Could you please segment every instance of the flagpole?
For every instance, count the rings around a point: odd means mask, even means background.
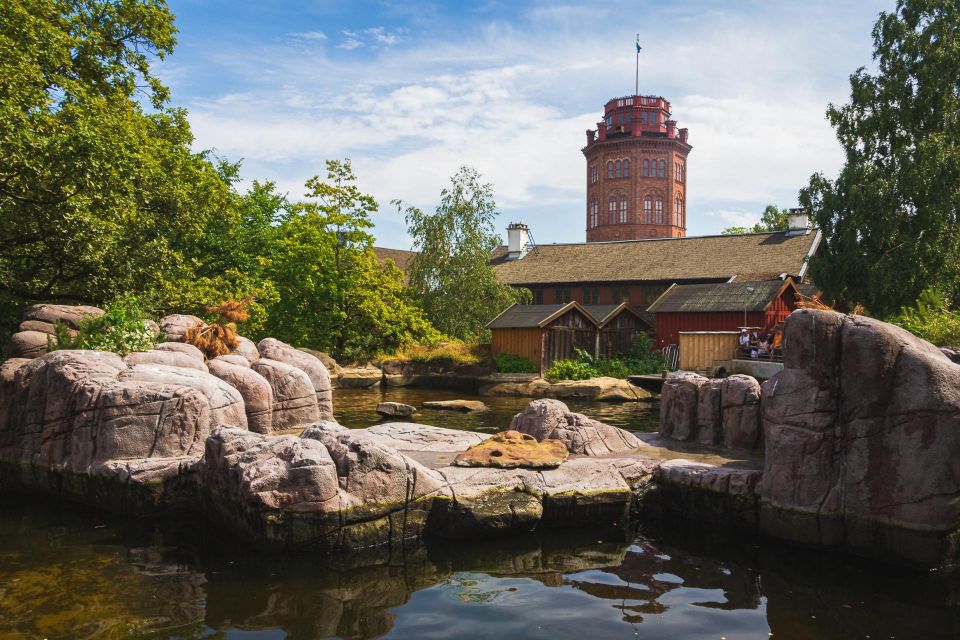
[[[636,52],[636,71],[635,92],[635,96],[639,94],[638,88],[639,86],[639,47]],[[637,42],[639,42],[639,33],[637,33]]]

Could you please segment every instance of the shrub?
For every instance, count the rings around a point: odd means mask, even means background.
[[[403,349],[390,359],[424,363],[443,366],[456,366],[476,364],[481,363],[489,357],[488,353],[484,353],[484,345],[456,340],[447,340],[434,343],[421,343],[409,345]]]
[[[201,350],[207,358],[212,358],[229,353],[239,346],[239,341],[236,329],[236,323],[246,321],[249,316],[247,309],[253,300],[248,298],[243,300],[228,300],[216,306],[207,307],[208,312],[215,316],[215,320],[206,326],[198,325],[191,327],[185,331],[183,339],[185,343],[192,344]]]
[[[922,292],[919,298],[913,307],[903,307],[898,315],[888,319],[892,323],[909,331],[920,338],[939,346],[960,346],[960,312],[951,309],[951,300],[944,294],[933,288],[928,288]]]
[[[66,324],[61,321],[57,323],[55,337],[47,342],[51,349],[85,349],[114,352],[122,356],[135,351],[145,351],[151,349],[160,337],[156,330],[148,327],[146,321],[150,319],[144,314],[138,299],[131,294],[118,298],[108,305],[103,316],[81,319],[76,335],[72,335]]]
[[[503,352],[494,355],[494,361],[498,372],[503,373],[536,373],[539,369],[530,359]]]
[[[579,360],[560,359],[554,361],[544,376],[550,381],[573,380],[581,380],[598,377],[599,373],[590,365]]]

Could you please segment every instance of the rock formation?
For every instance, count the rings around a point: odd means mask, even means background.
[[[394,402],[379,402],[376,408],[376,411],[379,415],[387,417],[410,417],[416,412],[416,408],[410,405]]]
[[[565,444],[558,440],[549,440],[538,441],[530,435],[508,430],[497,434],[461,453],[454,460],[453,465],[468,467],[527,468],[535,469],[554,468],[566,461],[569,455]]]
[[[646,446],[632,434],[621,429],[592,420],[581,414],[570,412],[566,405],[558,400],[543,399],[530,402],[525,409],[511,420],[510,429],[531,435],[538,440],[555,439],[564,443],[570,453],[596,456],[627,451]]]
[[[193,315],[174,314],[162,317],[159,323],[161,331],[164,335],[167,342],[183,342],[184,335],[187,330],[197,325],[206,325],[201,319]]]
[[[81,320],[88,317],[97,317],[103,315],[104,311],[96,307],[46,304],[36,304],[25,309],[17,332],[12,335],[6,347],[6,353],[8,358],[34,358],[44,355],[48,350],[48,341],[55,333],[56,323],[63,322],[71,333],[76,333]]]
[[[266,338],[258,343],[257,348],[262,358],[266,358],[295,367],[306,373],[315,391],[320,420],[333,420],[332,387],[329,373],[323,363],[317,358],[303,351],[294,348],[278,340],[271,338]]]
[[[722,379],[710,379],[694,374],[685,374],[670,378],[664,383],[661,396],[660,431],[662,436],[683,441],[692,441],[729,448],[750,450],[759,448],[761,440],[760,384],[753,377],[738,374]]]

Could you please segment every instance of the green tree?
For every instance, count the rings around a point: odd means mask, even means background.
[[[789,209],[778,209],[774,204],[769,204],[765,208],[760,221],[751,227],[738,226],[725,228],[721,233],[723,235],[735,235],[751,233],[758,233],[780,231],[784,231],[788,229],[789,221]]]
[[[292,205],[289,213],[276,228],[267,262],[267,275],[280,295],[269,308],[271,333],[293,344],[331,351],[337,358],[359,358],[381,352],[392,352],[410,342],[436,339],[438,335],[405,289],[402,274],[394,265],[379,265],[372,248],[373,239],[368,230],[373,226],[369,216],[377,210],[375,199],[358,191],[349,161],[327,161],[327,176],[325,181],[316,176],[307,181],[308,197],[316,200]]]
[[[169,54],[175,44],[173,18],[164,3],[147,0],[5,0],[0,6],[0,190],[0,323],[14,325],[20,307],[29,302],[56,301],[102,304],[127,292],[151,292],[144,297],[161,303],[172,282],[191,282],[192,266],[177,246],[202,231],[211,213],[229,209],[231,189],[205,154],[191,152],[192,136],[183,111],[168,106],[168,91],[151,71],[150,63]]]
[[[393,202],[404,214],[409,232],[419,253],[412,262],[410,270],[410,285],[418,294],[422,306],[433,325],[446,335],[463,340],[483,339],[488,332],[483,326],[509,305],[522,300],[527,291],[519,291],[498,282],[489,262],[491,252],[500,245],[500,238],[495,232],[494,223],[497,213],[491,185],[480,183],[480,174],[474,169],[464,165],[451,179],[451,186],[442,190],[440,202],[432,215],[398,201]]]
[[[846,154],[845,163],[835,181],[816,173],[799,197],[824,235],[818,255],[811,261],[811,276],[824,289],[825,297],[848,304],[863,303],[872,314],[884,317],[917,300],[924,289],[934,287],[949,299],[960,300],[960,234],[956,233],[960,208],[960,92],[956,89],[960,71],[960,5],[952,0],[899,0],[894,13],[881,13],[873,28],[875,75],[860,67],[850,78],[851,102],[841,107],[830,105],[827,115]]]

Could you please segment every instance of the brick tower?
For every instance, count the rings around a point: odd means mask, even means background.
[[[677,129],[675,121],[671,119],[670,103],[662,97],[648,96],[630,96],[611,100],[606,103],[604,118],[595,130],[587,130],[587,145],[582,150],[587,162],[586,238],[588,242],[641,239],[659,237],[684,237],[686,233],[686,170],[687,156],[692,147],[688,143],[688,129]]]

